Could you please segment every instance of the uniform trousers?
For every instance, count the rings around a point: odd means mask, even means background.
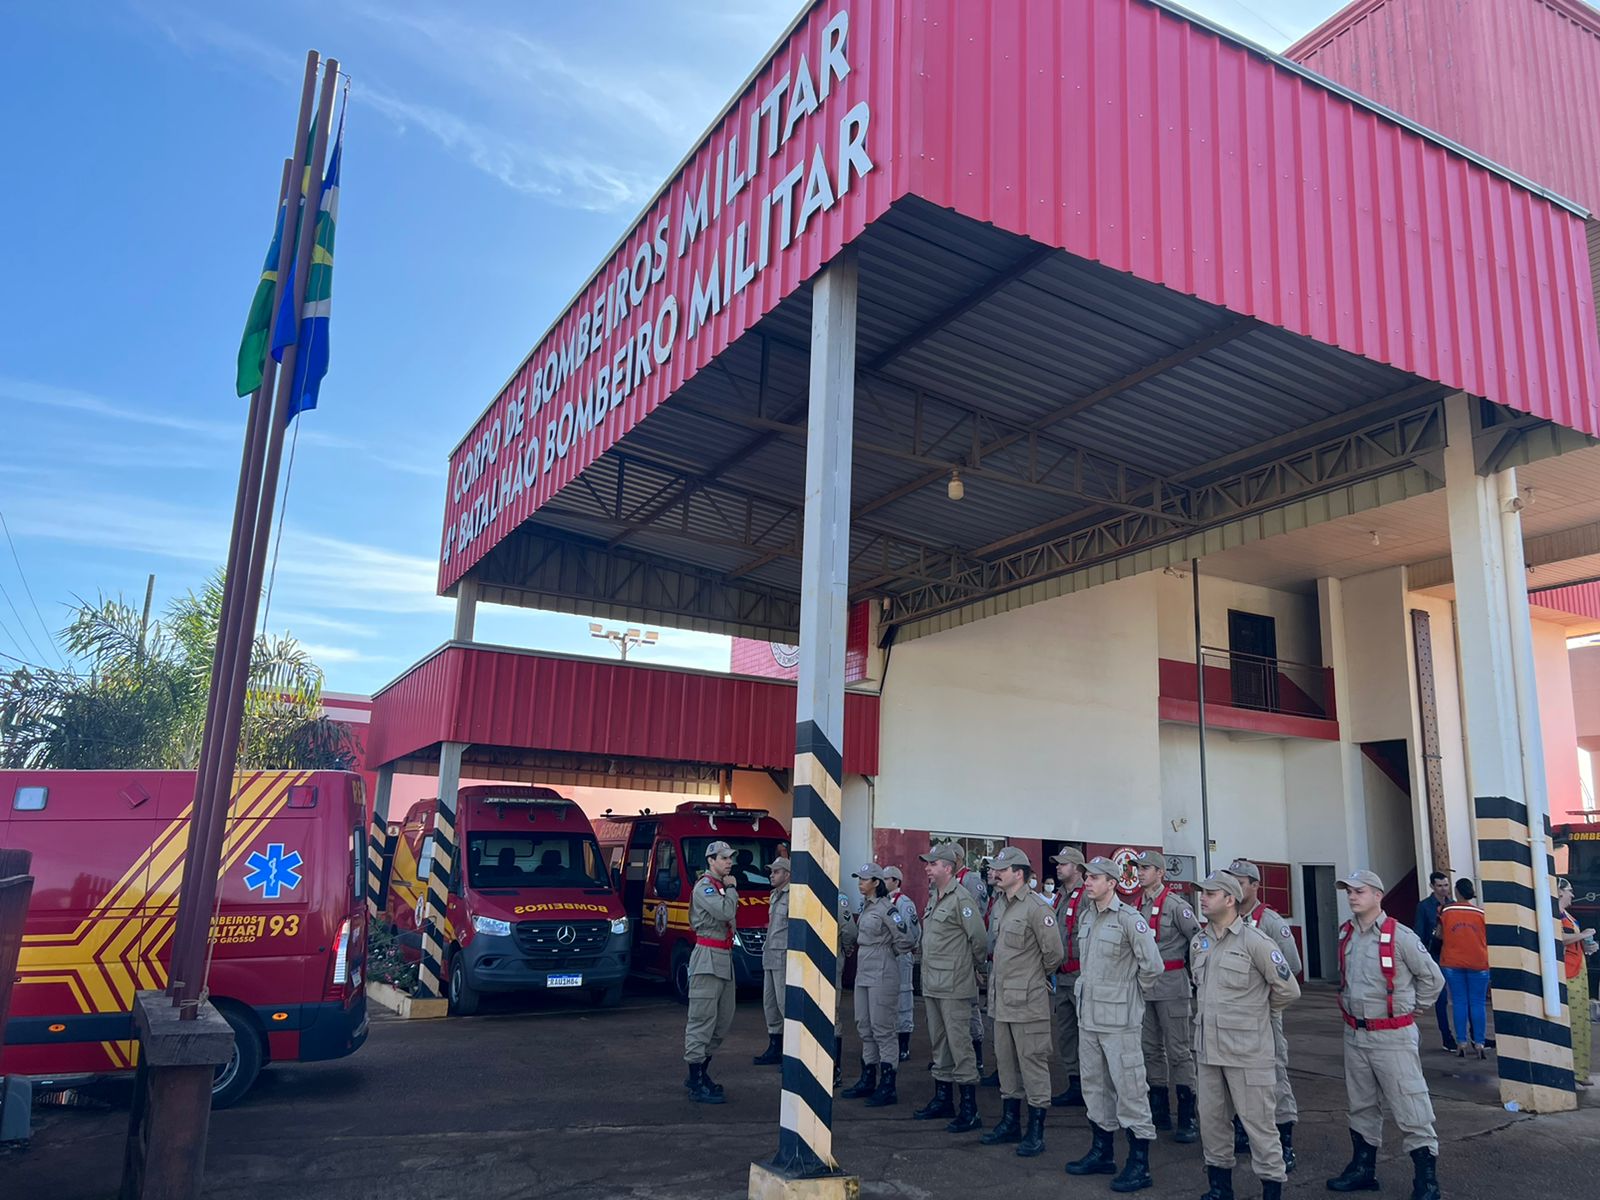
[[[912,1033],[914,1028],[914,965],[910,953],[899,957],[900,986],[897,998],[897,1033]]]
[[[1080,1027],[1080,1063],[1081,1087],[1089,1120],[1100,1129],[1113,1132],[1122,1127],[1141,1140],[1154,1140],[1156,1135],[1150,1108],[1144,1055],[1139,1028],[1131,1028],[1114,1032],[1097,1032]]]
[[[1031,1108],[1048,1108],[1051,1096],[1050,1058],[1051,1054],[1051,1020],[1046,1018],[1028,1021],[995,1020],[995,1059],[999,1074],[1001,1092],[1004,1099],[1017,1100],[1025,1098]]]
[[[764,968],[763,973],[763,1008],[767,1031],[771,1035],[781,1035],[783,1031],[783,1000],[785,992],[785,968]]]
[[[1167,1000],[1147,1000],[1142,1031],[1142,1043],[1146,1064],[1149,1086],[1155,1088],[1165,1088],[1170,1084],[1194,1089],[1196,1080],[1192,1041],[1192,1010],[1190,997],[1185,995],[1179,998]]]
[[[971,1003],[965,999],[945,999],[924,996],[926,1017],[933,1050],[933,1075],[936,1081],[957,1084],[976,1084],[979,1080],[974,1049],[966,1027]]]
[[[700,974],[689,977],[689,1004],[685,1040],[685,1062],[692,1064],[701,1063],[717,1052],[731,1028],[735,1011],[735,983],[733,979],[722,979],[712,974]]]
[[[1205,1161],[1208,1165],[1231,1170],[1235,1164],[1233,1118],[1236,1113],[1249,1136],[1253,1171],[1259,1179],[1286,1182],[1286,1170],[1280,1141],[1273,1119],[1277,1089],[1274,1069],[1265,1067],[1213,1066],[1202,1063],[1197,1066],[1198,1086],[1198,1114]]]
[[[1273,1033],[1276,1081],[1276,1095],[1274,1113],[1276,1124],[1293,1124],[1298,1122],[1298,1106],[1288,1074],[1288,1045],[1284,1029],[1283,1012],[1272,1012],[1271,1018]]]
[[[1063,1071],[1070,1077],[1079,1075],[1079,1036],[1075,990],[1077,977],[1068,975],[1058,975],[1056,992],[1053,998],[1053,1011],[1056,1052]]]
[[[1423,1147],[1437,1154],[1438,1145],[1434,1127],[1434,1112],[1419,1058],[1419,1032],[1414,1024],[1391,1030],[1357,1030],[1346,1027],[1344,1035],[1344,1061],[1349,1111],[1349,1127],[1368,1143],[1381,1148],[1384,1113],[1386,1109],[1403,1134],[1402,1145],[1407,1153]]]
[[[857,1031],[862,1041],[862,1061],[869,1065],[881,1063],[892,1066],[898,1065],[897,1013],[898,997],[898,983],[869,985],[858,982],[854,990],[854,1004]]]

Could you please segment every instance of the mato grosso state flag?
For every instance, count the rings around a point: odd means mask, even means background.
[[[317,406],[320,384],[328,369],[333,256],[337,219],[344,118],[341,110],[339,128],[323,181],[314,232],[312,258],[298,328],[298,350],[287,412],[288,419]],[[295,269],[291,267],[289,282],[283,293],[272,343],[273,358],[281,362],[284,350],[297,339],[292,303]]]

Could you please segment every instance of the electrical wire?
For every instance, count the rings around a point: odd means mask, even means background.
[[[53,635],[43,617],[29,584],[3,511],[0,511],[0,528],[4,533],[28,599],[42,630],[45,634],[63,669],[70,670],[68,663],[61,653]]]

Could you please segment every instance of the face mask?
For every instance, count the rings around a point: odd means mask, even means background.
[[[1030,878],[1028,881],[1030,888],[1037,888],[1038,884],[1036,879]]]
[[[1047,881],[1045,887],[1046,892],[1053,893],[1056,889],[1053,881]]]

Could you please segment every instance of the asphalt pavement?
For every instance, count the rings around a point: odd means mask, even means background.
[[[401,1021],[375,1012],[371,1038],[359,1054],[335,1063],[273,1066],[239,1107],[213,1114],[205,1196],[219,1200],[613,1200],[717,1200],[744,1197],[749,1163],[772,1156],[777,1140],[778,1070],[749,1064],[766,1044],[759,1003],[741,1002],[731,1041],[711,1067],[730,1099],[721,1107],[689,1104],[681,1086],[683,1009],[664,995],[642,993],[605,1012],[540,998],[463,1020]],[[1088,1147],[1082,1109],[1050,1111],[1044,1156],[1030,1160],[909,1117],[931,1092],[926,1035],[920,1027],[902,1071],[899,1106],[878,1109],[836,1100],[836,1154],[870,1197],[967,1197],[999,1188],[1004,1196],[1110,1196],[1106,1178],[1071,1179],[1061,1167]],[[1446,1200],[1507,1200],[1514,1197],[1585,1198],[1600,1195],[1600,1096],[1586,1095],[1578,1112],[1540,1117],[1506,1111],[1498,1102],[1492,1064],[1445,1055],[1428,1028],[1425,1057],[1442,1139],[1440,1174]],[[30,1148],[0,1158],[0,1200],[103,1200],[116,1195],[127,1119],[126,1106],[113,1088],[103,1108],[38,1108]],[[1328,989],[1311,988],[1289,1015],[1292,1067],[1302,1115],[1296,1138],[1300,1161],[1285,1196],[1325,1196],[1324,1183],[1348,1158],[1338,1016]],[[1166,1141],[1153,1152],[1154,1197],[1194,1199],[1206,1188],[1199,1148]],[[1381,1196],[1409,1197],[1410,1167],[1391,1128],[1380,1158]],[[1240,1200],[1260,1196],[1246,1163],[1234,1175]],[[979,1089],[982,1115],[992,1125],[1001,1104],[996,1089]],[[854,1036],[846,1040],[847,1059],[859,1050]]]

